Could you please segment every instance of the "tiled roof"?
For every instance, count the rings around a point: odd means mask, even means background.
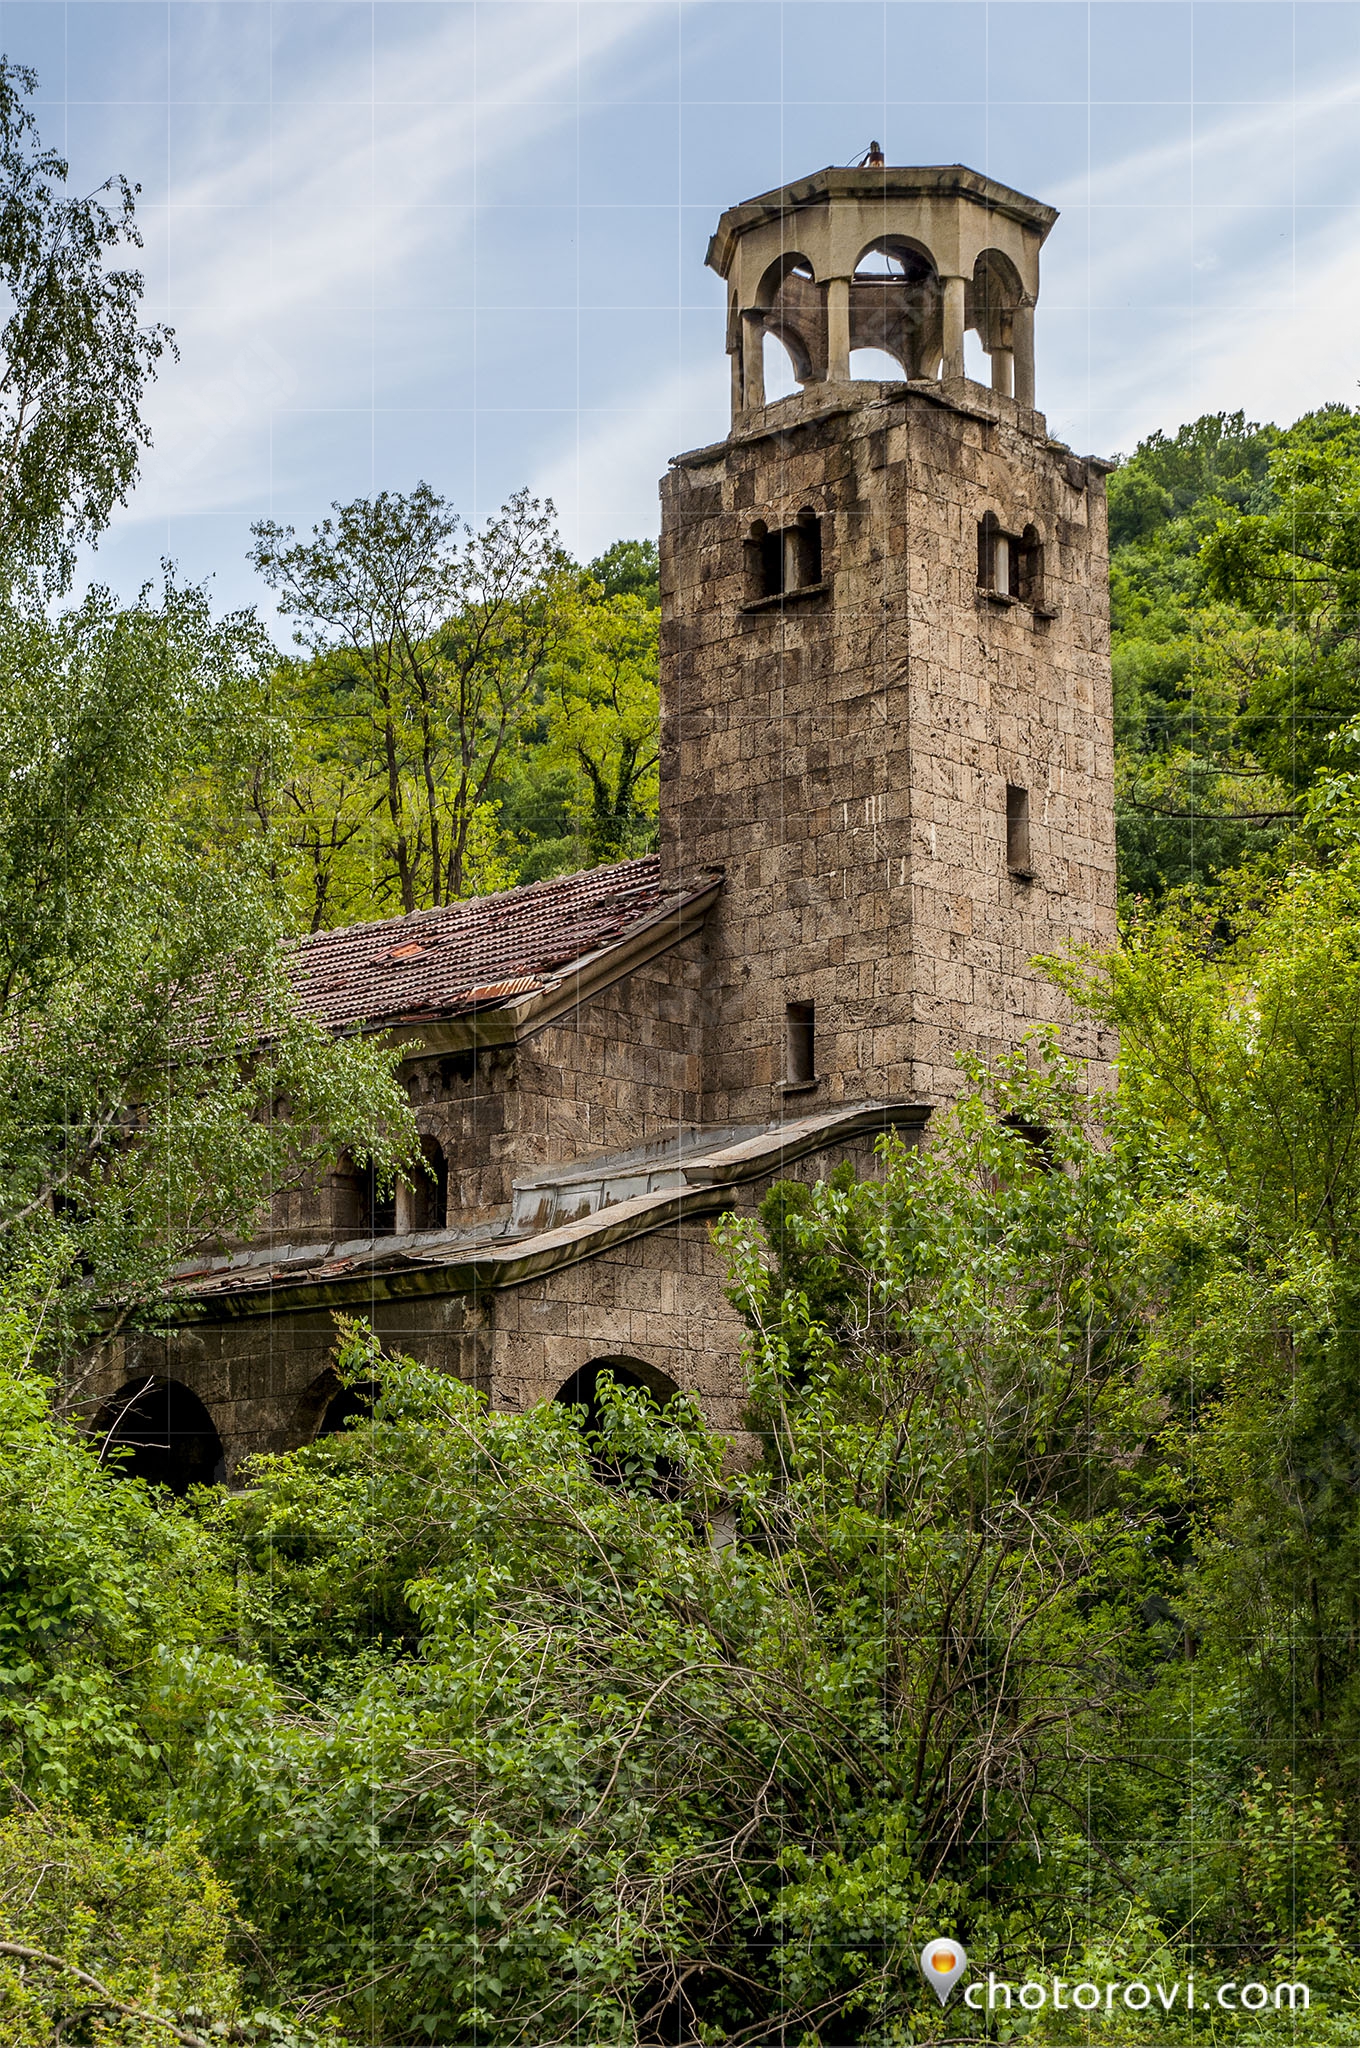
[[[385,921],[316,934],[302,940],[292,969],[300,1010],[335,1026],[455,1017],[517,1000],[550,986],[564,968],[616,942],[660,911],[674,893],[662,886],[658,856],[652,855]]]

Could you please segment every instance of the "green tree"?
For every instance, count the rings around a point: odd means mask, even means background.
[[[660,611],[660,578],[659,551],[656,543],[649,540],[618,540],[588,564],[588,575],[600,586],[605,598],[635,597],[650,611]]]
[[[1245,733],[1259,757],[1288,786],[1307,784],[1332,759],[1336,733],[1360,711],[1360,415],[1338,404],[1302,418],[1272,452],[1269,465],[1270,509],[1245,509],[1223,519],[1203,547],[1206,590],[1242,608],[1272,654],[1246,704]]]
[[[141,415],[143,393],[159,359],[174,344],[170,330],[140,322],[141,273],[129,267],[110,267],[110,256],[142,245],[135,218],[135,187],[119,176],[84,197],[64,191],[69,167],[57,152],[41,146],[28,100],[38,85],[34,71],[0,58],[0,279],[6,311],[0,335],[0,579],[7,588],[36,580],[50,596],[68,585],[80,543],[97,540],[115,504],[125,502],[149,434]]]
[[[1172,436],[1154,432],[1109,478],[1112,638],[1117,740],[1117,809],[1121,887],[1127,895],[1157,899],[1167,888],[1211,881],[1259,849],[1272,849],[1293,812],[1293,800],[1253,753],[1241,721],[1242,705],[1260,681],[1261,653],[1250,621],[1206,593],[1200,552],[1206,537],[1231,509],[1269,502],[1268,462],[1280,430],[1252,425],[1241,414],[1204,416]]]
[[[619,860],[647,851],[654,842],[659,795],[658,672],[659,609],[647,607],[637,595],[600,596],[592,581],[577,602],[571,630],[548,674],[546,689],[546,732],[540,760],[548,770],[558,767],[573,776],[580,792],[572,806],[583,827],[584,851],[595,861]]]
[[[1349,1789],[1350,1758],[1360,1727],[1360,1652],[1354,1593],[1360,1545],[1355,1479],[1360,1453],[1353,1415],[1360,1252],[1360,858],[1353,843],[1326,868],[1300,868],[1276,886],[1226,893],[1211,908],[1176,906],[1134,928],[1127,946],[1076,988],[1120,1026],[1122,1115],[1144,1188],[1144,1236],[1160,1244],[1171,1281],[1154,1340],[1167,1412],[1166,1479],[1195,1533],[1189,1593],[1212,1660],[1246,1706],[1254,1759]]]
[[[1356,414],[1329,405],[1285,430],[1251,425],[1240,415],[1208,415],[1171,437],[1154,434],[1110,478],[1111,575],[1121,882],[1126,893],[1156,900],[1168,887],[1209,886],[1247,860],[1287,861],[1316,780],[1336,764],[1338,733],[1360,709],[1360,666],[1345,577],[1346,526],[1355,492]]]
[[[127,1316],[149,1311],[176,1260],[253,1229],[275,1191],[345,1145],[372,1152],[389,1168],[411,1143],[409,1110],[387,1053],[360,1040],[338,1040],[294,1011],[276,895],[260,859],[229,820],[245,808],[253,743],[245,727],[265,691],[270,649],[251,617],[214,621],[200,591],[173,589],[121,612],[99,590],[59,617],[0,610],[0,1266],[17,1271],[36,1247],[64,1251],[70,1280],[58,1298],[69,1327],[116,1329]]]
[[[366,753],[382,795],[384,877],[401,911],[457,900],[483,879],[491,808],[504,758],[535,711],[544,673],[565,632],[570,580],[554,531],[552,508],[519,491],[478,533],[473,531],[423,482],[409,496],[387,493],[335,509],[305,543],[271,521],[256,524],[252,559],[316,658],[325,660],[336,712],[355,721],[355,737],[342,751],[352,759]]]
[[[267,1680],[231,1646],[234,1589],[194,1508],[119,1475],[84,1434],[53,1411],[54,1385],[41,1370],[47,1308],[60,1277],[56,1264],[35,1255],[25,1271],[0,1281],[0,2036],[9,2048],[46,2048],[59,2041],[128,2045],[176,2039],[190,2048],[225,2039],[297,2044],[295,2031],[247,1998],[249,1943],[232,1895],[202,1854],[194,1829],[167,1820],[167,1791],[192,1776],[194,1752],[217,1717],[258,1711],[274,1698]]]
[[[270,718],[260,726],[261,744],[251,773],[250,810],[266,848],[268,862],[298,928],[312,932],[360,922],[381,912],[387,864],[383,826],[385,797],[375,776],[365,723],[354,715],[352,679],[338,656],[277,663],[270,681]]]
[[[733,1223],[724,1234],[752,1334],[749,1367],[766,1462],[743,1471],[684,1398],[662,1411],[607,1385],[593,1436],[552,1403],[524,1415],[493,1414],[469,1387],[374,1353],[356,1332],[348,1369],[383,1385],[373,1417],[297,1456],[267,1461],[218,1514],[250,1639],[306,1715],[257,1713],[217,1724],[184,1797],[281,1974],[276,2003],[327,2001],[347,2031],[382,2040],[637,2041],[657,2038],[936,2038],[913,1955],[942,1923],[1002,1959],[1069,1938],[1074,1887],[1096,1922],[1118,1926],[1126,1906],[1090,1859],[1091,1829],[1118,1835],[1117,1784],[1092,1798],[1091,1767],[1118,1743],[1117,1708],[1134,1688],[1148,1637],[1131,1604],[1147,1588],[1136,1458],[1155,1423],[1136,1371],[1147,1302],[1118,1166],[1084,1133],[1069,1086],[1013,1068],[921,1154],[889,1146],[879,1181],[777,1190],[760,1226]]]

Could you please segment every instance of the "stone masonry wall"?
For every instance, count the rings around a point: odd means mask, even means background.
[[[131,1384],[148,1375],[183,1383],[204,1403],[225,1448],[229,1481],[249,1455],[291,1449],[314,1436],[338,1384],[332,1367],[338,1334],[333,1312],[325,1308],[296,1309],[282,1305],[276,1314],[200,1320],[175,1332],[126,1336],[103,1357],[82,1392],[84,1412],[92,1419]],[[486,1387],[489,1376],[485,1307],[460,1294],[393,1301],[350,1299],[342,1313],[368,1319],[386,1347],[414,1355],[428,1365]]]
[[[554,1396],[581,1366],[610,1359],[641,1362],[698,1397],[715,1427],[742,1436],[744,1399],[740,1361],[745,1326],[725,1293],[725,1267],[706,1220],[683,1222],[610,1248],[595,1257],[527,1282],[480,1295],[434,1292],[397,1299],[365,1298],[362,1282],[346,1284],[337,1312],[369,1321],[384,1346],[476,1384],[498,1408],[516,1411]],[[338,1384],[332,1364],[337,1343],[336,1308],[292,1305],[282,1292],[272,1314],[205,1316],[175,1333],[123,1337],[101,1360],[84,1390],[90,1418],[145,1374],[180,1381],[203,1401],[225,1447],[229,1480],[252,1453],[284,1451],[313,1438]],[[791,1163],[785,1176],[813,1182],[847,1159],[866,1178],[877,1170],[871,1141],[862,1138]],[[769,1177],[733,1191],[736,1212],[752,1213],[772,1183]]]
[[[449,1166],[449,1222],[470,1223],[491,1219],[509,1204],[513,1182],[549,1165],[622,1150],[672,1133],[678,1123],[697,1120],[701,1103],[702,941],[701,937],[686,940],[521,1044],[408,1061],[402,1070],[421,1134],[438,1140]],[[351,1234],[353,1226],[336,1223],[334,1180],[284,1192],[274,1203],[272,1230],[276,1242],[300,1244]]]
[[[723,444],[680,459],[663,483],[663,859],[673,873],[722,864],[727,884],[709,922],[705,1116],[714,1121],[768,1118],[784,1106],[786,1004],[815,1003],[818,1080],[796,1107],[876,1097],[942,1101],[958,1090],[955,1051],[1000,1052],[1033,1023],[1065,1019],[1064,1004],[1029,962],[1034,954],[1113,937],[1115,892],[1104,502],[1102,475],[1048,439],[1041,417],[968,383],[929,393],[886,385],[782,400]],[[787,529],[807,510],[821,521],[822,587],[762,604],[752,590],[752,522]],[[1010,533],[1035,524],[1044,544],[1043,606],[999,603],[978,591],[977,523],[991,510]],[[1034,880],[1016,881],[1006,869],[1006,783],[1031,792]],[[1068,1047],[1100,1063],[1110,1048],[1069,1023]]]
[[[563,1019],[511,1050],[479,1054],[475,1074],[446,1080],[439,1063],[422,1063],[411,1075],[419,1127],[439,1140],[450,1163],[450,1219],[472,1221],[493,1215],[509,1202],[512,1182],[551,1164],[618,1151],[673,1133],[677,1124],[696,1119],[700,1101],[702,939],[692,939],[637,970]]]

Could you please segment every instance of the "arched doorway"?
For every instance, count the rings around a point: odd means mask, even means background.
[[[346,1386],[333,1365],[328,1365],[306,1390],[295,1413],[290,1436],[291,1443],[303,1445],[343,1432],[352,1420],[370,1417],[379,1388],[376,1381],[365,1380]]]
[[[342,1432],[352,1420],[370,1418],[378,1389],[375,1382],[367,1381],[348,1386],[339,1386],[327,1402],[315,1434],[316,1438]]]
[[[114,1469],[182,1497],[191,1486],[224,1483],[226,1475],[225,1455],[220,1437],[205,1404],[184,1383],[146,1375],[127,1384],[102,1411],[98,1425],[104,1457],[114,1450],[125,1454],[112,1461]]]
[[[620,1387],[637,1389],[647,1393],[658,1407],[663,1407],[681,1389],[669,1376],[644,1361],[629,1357],[593,1359],[572,1374],[557,1391],[554,1400],[565,1407],[585,1409],[583,1427],[588,1431],[598,1430],[602,1417],[598,1388],[600,1376],[607,1372]]]

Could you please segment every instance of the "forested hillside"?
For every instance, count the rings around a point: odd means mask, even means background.
[[[1354,551],[1360,482],[1360,417],[1335,404],[1306,416],[1286,431],[1249,424],[1241,415],[1207,415],[1170,435],[1152,435],[1109,479],[1113,653],[1119,771],[1120,879],[1125,898],[1159,899],[1169,890],[1207,887],[1237,869],[1273,870],[1300,850],[1299,831],[1317,823],[1335,774],[1349,772],[1360,696]]]
[[[69,592],[76,554],[136,482],[147,380],[169,370],[173,337],[140,327],[135,194],[120,186],[81,200],[32,128],[30,75],[0,66],[0,269],[11,306],[0,344],[0,1454],[0,2043],[6,2048],[620,2044],[1232,2043],[1360,2040],[1360,1360],[1360,794],[1356,783],[1360,429],[1339,404],[1281,430],[1218,414],[1146,442],[1111,478],[1125,932],[1116,952],[1047,969],[1122,1035],[1119,1093],[1099,1098],[1045,1037],[969,1083],[922,1153],[885,1144],[879,1180],[778,1185],[758,1216],[720,1226],[762,1455],[742,1464],[684,1396],[665,1409],[603,1380],[597,1409],[493,1413],[472,1387],[379,1352],[362,1324],[337,1328],[337,1359],[358,1395],[346,1428],[181,1499],[137,1479],[83,1426],[82,1359],[160,1316],[173,1263],[248,1226],[271,1191],[347,1147],[391,1178],[416,1143],[392,1053],[299,1019],[284,969],[297,930],[421,905],[645,846],[655,818],[655,552],[629,540],[582,569],[527,493],[474,533],[425,485],[336,508],[304,536],[257,524],[254,557],[300,646],[172,582],[131,606]],[[1142,1988],[1142,2003],[946,2010],[920,1979],[921,1944],[949,1933],[984,1977]],[[1309,2005],[1188,2003],[1196,1982],[1309,1987]]]
[[[622,540],[583,570],[562,551],[549,505],[520,492],[477,532],[423,483],[408,495],[388,493],[333,508],[305,540],[267,523],[256,527],[253,558],[305,653],[274,665],[259,710],[247,829],[275,875],[291,919],[302,929],[323,929],[435,905],[649,850],[656,822],[659,588],[655,543]]]

